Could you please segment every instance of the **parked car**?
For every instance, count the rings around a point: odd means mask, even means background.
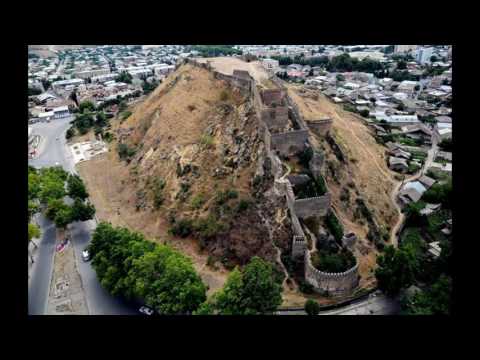
[[[82,253],[82,259],[86,262],[90,260],[90,256],[89,251],[85,249]]]
[[[139,312],[145,315],[146,315],[150,316],[154,314],[154,310],[147,306],[142,306],[141,308],[140,306]]]

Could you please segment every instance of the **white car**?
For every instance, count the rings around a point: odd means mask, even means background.
[[[141,308],[140,306],[139,312],[146,315],[150,316],[153,315],[154,311],[154,310],[146,306],[142,306]]]
[[[82,259],[86,262],[90,260],[90,255],[88,251],[89,250],[84,250],[82,253]]]

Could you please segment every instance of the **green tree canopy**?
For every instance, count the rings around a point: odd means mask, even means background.
[[[123,228],[113,228],[111,224],[102,222],[97,227],[93,235],[89,248],[92,255],[92,264],[102,285],[113,295],[120,295],[130,298],[139,298],[162,314],[184,314],[194,312],[206,298],[206,289],[200,278],[196,273],[190,260],[167,245],[160,245],[147,241],[142,235]]]
[[[95,106],[93,103],[93,102],[87,100],[85,101],[80,102],[79,106],[79,110],[82,114],[83,113],[86,111],[95,111]]]
[[[388,295],[391,296],[398,294],[401,289],[412,284],[418,271],[419,265],[416,250],[410,243],[404,247],[397,249],[390,245],[386,247],[383,254],[379,257],[377,262],[379,266],[376,270],[375,273],[378,283],[378,287]]]
[[[83,182],[83,181],[78,175],[74,174],[70,174],[67,179],[67,187],[68,195],[73,198],[78,198],[82,200],[85,200],[89,195]]]
[[[431,285],[426,291],[417,292],[412,296],[407,298],[402,304],[403,312],[408,315],[450,315],[451,305],[452,283],[451,278],[445,275],[441,275],[436,282]]]
[[[71,208],[71,220],[74,221],[86,221],[92,219],[95,213],[95,208],[92,204],[88,203],[84,203],[84,201],[79,198],[76,198]]]
[[[309,315],[318,315],[319,311],[320,311],[320,307],[317,301],[310,299],[309,299],[305,302],[305,306],[304,306],[306,314]]]
[[[217,310],[220,314],[231,315],[239,315],[272,314],[278,307],[281,303],[281,286],[276,279],[273,266],[255,255],[242,271],[237,268],[230,274],[224,288],[218,293],[215,306]]]

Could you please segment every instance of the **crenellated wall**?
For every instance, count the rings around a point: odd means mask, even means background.
[[[305,251],[304,257],[305,263],[305,280],[314,287],[315,291],[323,295],[334,296],[348,296],[356,289],[359,283],[358,262],[350,269],[341,273],[329,273],[320,271],[312,265],[309,252]]]

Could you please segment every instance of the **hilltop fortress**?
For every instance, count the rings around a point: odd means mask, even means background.
[[[289,96],[279,79],[273,76],[268,77],[269,84],[273,84],[272,89],[266,89],[246,70],[234,70],[231,75],[216,70],[210,63],[188,58],[183,62],[206,69],[212,72],[215,78],[225,81],[231,86],[248,96],[248,100],[254,108],[260,132],[263,137],[267,157],[270,161],[274,180],[274,191],[280,196],[285,197],[292,226],[293,236],[291,242],[291,256],[295,259],[303,258],[305,279],[319,294],[333,296],[349,296],[359,285],[358,259],[352,268],[340,273],[330,273],[320,271],[313,266],[311,260],[311,251],[308,247],[304,228],[300,220],[313,217],[320,218],[327,216],[331,212],[335,212],[331,205],[331,195],[327,189],[324,195],[299,198],[295,195],[293,187],[308,180],[308,176],[302,175],[289,174],[290,169],[285,173],[281,158],[292,156],[308,148],[312,149],[312,156],[308,164],[308,170],[316,177],[321,175],[323,169],[324,155],[319,151],[313,149],[309,139],[309,130],[321,137],[325,137],[329,132],[332,123],[332,119],[320,119],[307,122],[301,117],[297,106]],[[341,239],[344,246],[351,247],[355,244],[356,238],[354,234],[350,233]]]

